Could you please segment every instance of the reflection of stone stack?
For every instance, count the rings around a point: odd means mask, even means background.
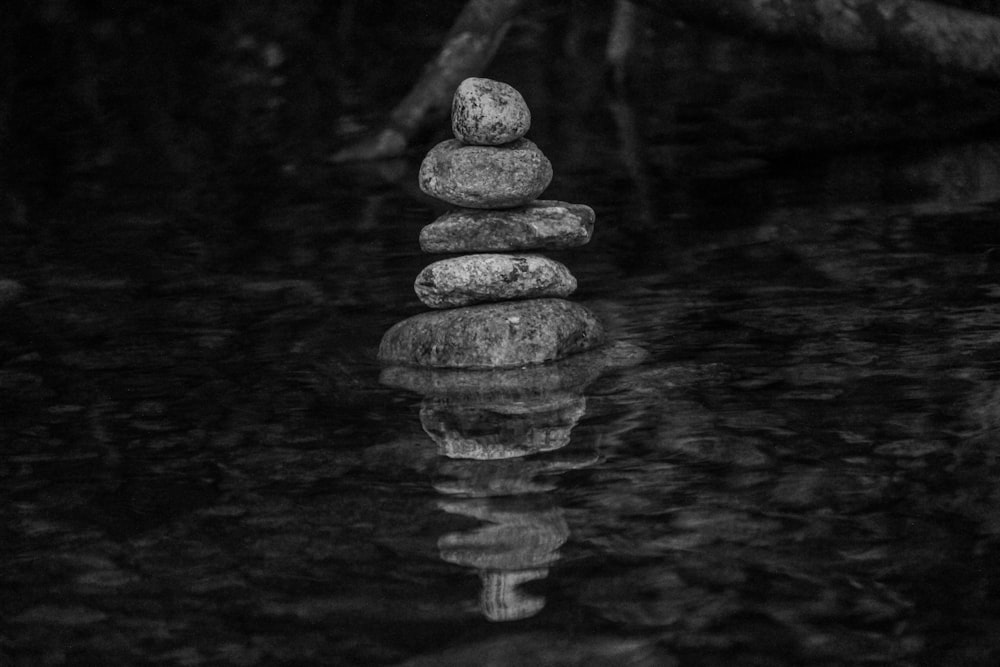
[[[451,458],[482,460],[493,460],[518,457],[561,448],[569,443],[571,430],[585,411],[585,398],[580,395],[564,395],[526,401],[509,401],[493,400],[486,403],[425,401],[421,411],[421,420],[427,433],[438,443],[442,454]]]
[[[422,250],[432,253],[469,253],[432,263],[419,274],[414,287],[421,301],[434,310],[401,321],[385,333],[379,351],[383,383],[424,394],[420,421],[445,458],[436,490],[448,497],[439,504],[444,511],[479,520],[479,527],[443,534],[437,543],[443,560],[474,569],[482,579],[481,611],[491,621],[524,619],[541,611],[546,600],[522,587],[545,577],[570,533],[561,511],[549,497],[555,473],[592,464],[595,455],[570,448],[571,431],[585,412],[584,388],[604,371],[640,362],[644,353],[628,344],[605,345],[604,327],[587,308],[564,299],[576,289],[576,280],[563,264],[529,251],[567,249],[590,241],[595,215],[588,206],[536,199],[552,180],[551,163],[525,135],[531,116],[519,92],[504,83],[475,78],[464,81],[455,93],[452,116],[455,138],[432,148],[420,167],[421,190],[458,207],[425,227],[419,236]]]
[[[480,603],[482,612],[489,620],[500,621],[518,620],[535,615],[544,608],[545,597],[529,594],[520,588],[523,584],[545,578],[548,574],[550,565],[559,559],[558,550],[568,538],[570,533],[561,510],[544,501],[529,496],[527,503],[519,498],[469,499],[440,503],[441,508],[448,512],[480,519],[485,525],[477,529],[443,535],[438,542],[441,558],[448,562],[475,568],[479,573],[482,584]]]
[[[386,363],[439,368],[507,368],[548,362],[600,346],[606,340],[602,325],[589,309],[564,299],[576,289],[576,279],[563,264],[541,255],[521,251],[572,248],[590,241],[595,215],[588,206],[536,199],[552,180],[552,165],[536,145],[524,137],[530,125],[530,113],[520,94],[508,85],[486,79],[466,79],[456,91],[452,111],[454,138],[432,148],[420,168],[420,188],[426,193],[459,207],[425,227],[420,234],[421,248],[427,252],[470,253],[438,261],[426,267],[416,279],[415,290],[423,303],[436,310],[420,314],[396,324],[385,334],[378,355]]]
[[[495,621],[511,621],[535,615],[544,607],[545,599],[522,590],[522,585],[546,577],[570,531],[560,510],[547,494],[554,485],[537,477],[592,464],[594,455],[556,452],[569,443],[571,431],[585,411],[585,397],[571,394],[550,398],[498,398],[483,403],[425,398],[420,418],[426,432],[438,443],[440,452],[451,460],[442,465],[439,472],[448,478],[434,485],[436,489],[450,498],[438,504],[444,511],[480,520],[483,526],[442,535],[437,543],[443,560],[475,569],[483,582],[480,607],[485,617]]]

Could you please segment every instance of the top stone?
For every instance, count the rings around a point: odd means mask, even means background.
[[[509,84],[489,79],[472,77],[464,80],[457,88],[452,102],[452,125],[454,137],[465,144],[494,146],[511,142],[521,138],[528,132],[531,120],[530,112],[521,94]]]

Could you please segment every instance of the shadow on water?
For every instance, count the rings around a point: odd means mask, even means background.
[[[555,101],[537,139],[557,167],[550,197],[591,204],[599,215],[594,239],[588,247],[559,254],[581,283],[575,298],[598,312],[617,341],[609,350],[540,369],[482,374],[424,374],[376,366],[374,348],[389,325],[419,310],[411,282],[425,263],[415,238],[437,209],[413,190],[415,159],[320,176],[315,191],[275,206],[243,228],[158,205],[102,212],[99,227],[71,211],[43,227],[9,215],[0,286],[0,433],[3,437],[0,655],[11,664],[353,664],[454,665],[993,664],[1000,658],[997,559],[1000,476],[996,437],[1000,422],[1000,147],[988,140],[879,152],[704,160],[687,172],[683,144],[627,141],[642,119],[623,106],[609,115],[587,153],[561,137]]]

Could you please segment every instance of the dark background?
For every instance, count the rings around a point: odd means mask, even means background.
[[[8,199],[38,210],[70,197],[90,199],[157,190],[199,210],[254,217],[267,201],[309,184],[332,151],[379,124],[432,58],[463,3],[457,0],[428,2],[210,1],[95,2],[53,1],[8,3],[0,65],[0,144]],[[823,53],[798,44],[766,44],[683,24],[656,8],[647,11],[625,90],[613,90],[604,53],[614,2],[534,2],[514,23],[488,73],[564,103],[558,123],[610,124],[603,101],[619,93],[637,110],[645,145],[697,144],[698,159],[735,159],[779,153],[828,151],[894,142],[932,141],[994,126],[998,98],[989,85],[864,57]],[[417,138],[417,154],[437,137],[430,133]],[[990,11],[995,3],[956,3]],[[535,134],[546,133],[545,117],[536,121]]]

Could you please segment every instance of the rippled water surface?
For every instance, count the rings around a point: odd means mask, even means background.
[[[521,392],[480,377],[464,392],[421,392],[381,380],[374,349],[390,324],[422,310],[411,284],[423,264],[416,233],[441,210],[413,190],[415,160],[331,174],[324,196],[284,205],[239,232],[154,206],[55,219],[44,234],[12,225],[4,268],[3,333],[0,339],[2,538],[0,654],[7,664],[348,665],[989,665],[1000,659],[998,588],[1000,373],[1000,150],[988,142],[929,148],[907,156],[863,155],[746,165],[660,188],[612,172],[600,150],[583,161],[551,148],[557,176],[549,196],[592,205],[599,215],[594,240],[586,249],[557,253],[580,280],[574,299],[597,311],[616,341],[617,362],[529,380]]]

